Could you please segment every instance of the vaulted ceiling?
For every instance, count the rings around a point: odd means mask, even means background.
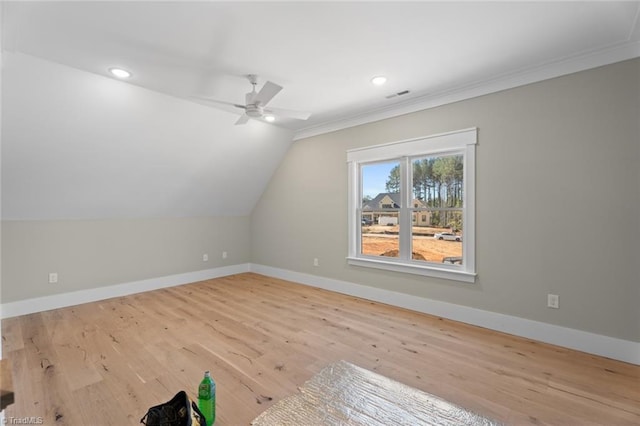
[[[2,175],[4,217],[29,218],[218,214],[248,214],[292,140],[324,132],[640,56],[639,2],[152,2],[14,2],[2,1],[3,107]],[[267,79],[284,87],[271,102],[274,107],[312,112],[309,120],[280,120],[273,124],[252,120],[244,126],[233,125],[241,110],[195,100],[194,95],[241,103],[251,87],[245,76],[257,73],[260,87]],[[132,77],[122,82],[108,74],[109,67],[121,67],[131,71]],[[370,79],[378,75],[387,76],[387,84],[374,87]],[[251,177],[239,170],[252,169]]]

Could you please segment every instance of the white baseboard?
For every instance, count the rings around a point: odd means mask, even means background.
[[[466,323],[518,336],[635,364],[640,366],[640,343],[625,340],[517,317],[435,300],[405,294],[353,283],[256,264],[250,264],[250,270],[256,273],[354,296]]]
[[[635,364],[640,366],[640,343],[610,337],[541,322],[469,307],[343,281],[261,265],[247,263],[132,282],[109,286],[0,304],[0,318],[6,318],[102,300],[191,283],[250,271],[264,275],[367,299],[470,324],[543,342]]]
[[[6,318],[70,306],[138,293],[196,282],[250,271],[250,265],[247,263],[173,275],[150,279],[72,292],[53,295],[6,303],[0,305],[0,318]]]

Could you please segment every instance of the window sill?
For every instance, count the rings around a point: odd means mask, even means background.
[[[440,278],[470,283],[475,283],[476,274],[470,272],[459,270],[449,269],[445,267],[431,266],[427,266],[410,263],[404,263],[393,261],[381,260],[373,258],[355,257],[347,257],[348,264],[357,266],[374,268],[425,276]]]

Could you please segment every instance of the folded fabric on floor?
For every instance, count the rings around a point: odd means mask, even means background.
[[[255,426],[306,425],[411,425],[466,426],[499,424],[432,395],[344,361],[340,361],[329,365],[309,380],[299,389],[300,393],[284,399],[278,402],[254,419],[251,424]]]

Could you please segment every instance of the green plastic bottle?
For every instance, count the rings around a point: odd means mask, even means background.
[[[212,379],[209,371],[205,371],[204,377],[199,386],[198,391],[198,407],[205,417],[207,426],[213,425],[215,421],[215,415],[216,407],[215,409],[216,393],[216,385],[213,379]]]

